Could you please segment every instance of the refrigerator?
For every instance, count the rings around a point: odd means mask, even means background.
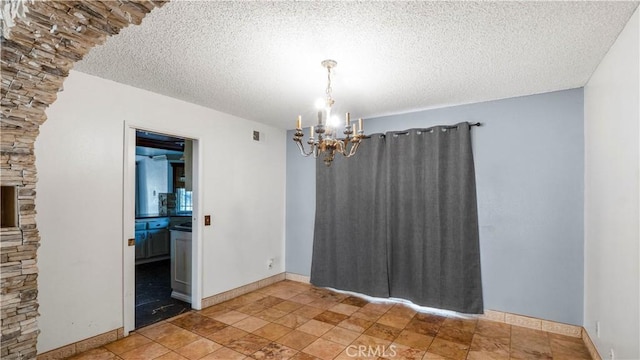
[[[169,192],[169,162],[164,154],[159,156],[137,156],[136,161],[136,217],[140,217],[155,216],[159,215],[159,209],[160,205],[159,198],[160,194]]]

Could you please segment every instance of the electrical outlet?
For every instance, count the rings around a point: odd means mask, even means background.
[[[613,348],[611,348],[610,351],[610,357],[609,355],[610,360],[615,360],[615,353]]]
[[[595,323],[595,327],[596,337],[599,338],[600,338],[600,321],[596,321]]]
[[[268,268],[270,271],[273,267],[274,259],[272,258],[270,258],[267,263]]]

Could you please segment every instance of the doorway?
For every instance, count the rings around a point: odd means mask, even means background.
[[[200,307],[199,245],[200,237],[197,221],[199,212],[199,157],[199,140],[160,129],[148,129],[125,124],[125,143],[123,231],[125,242],[123,254],[124,281],[123,296],[125,334],[131,331]]]
[[[135,233],[135,329],[140,328],[185,312],[191,309],[189,290],[184,287],[191,282],[190,277],[185,277],[186,257],[192,255],[184,251],[181,240],[176,248],[176,231],[182,232],[179,238],[191,242],[192,214],[192,184],[190,140],[153,132],[136,130],[136,163],[135,206],[136,210]],[[180,277],[176,276],[176,269],[180,269]]]

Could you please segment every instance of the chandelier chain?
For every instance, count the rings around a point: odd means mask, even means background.
[[[327,98],[327,105],[330,106],[333,104],[332,94],[331,79],[331,66],[328,66],[327,69],[328,70],[327,77],[327,86],[326,90]]]

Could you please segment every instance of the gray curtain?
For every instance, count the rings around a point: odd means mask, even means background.
[[[389,276],[390,296],[407,299],[422,305],[468,313],[483,313],[475,179],[469,123],[462,123],[454,127],[436,127],[427,131],[411,130],[403,134],[388,134],[386,150],[388,195],[387,237],[389,242]]]
[[[380,136],[372,136],[361,143],[357,156],[347,159],[338,154],[329,168],[318,158],[316,169],[317,184],[323,184],[316,187],[316,211],[312,263],[311,281],[315,286],[329,287],[357,292],[379,297],[389,297],[387,264],[386,217],[386,201],[384,161],[384,138]]]
[[[475,179],[469,123],[461,123],[451,127],[436,127],[373,135],[366,140],[356,156],[350,159],[336,158],[332,167],[327,167],[319,160],[317,168],[317,201],[311,281],[315,285],[355,291],[374,296],[404,298],[420,305],[471,313],[483,313]]]

